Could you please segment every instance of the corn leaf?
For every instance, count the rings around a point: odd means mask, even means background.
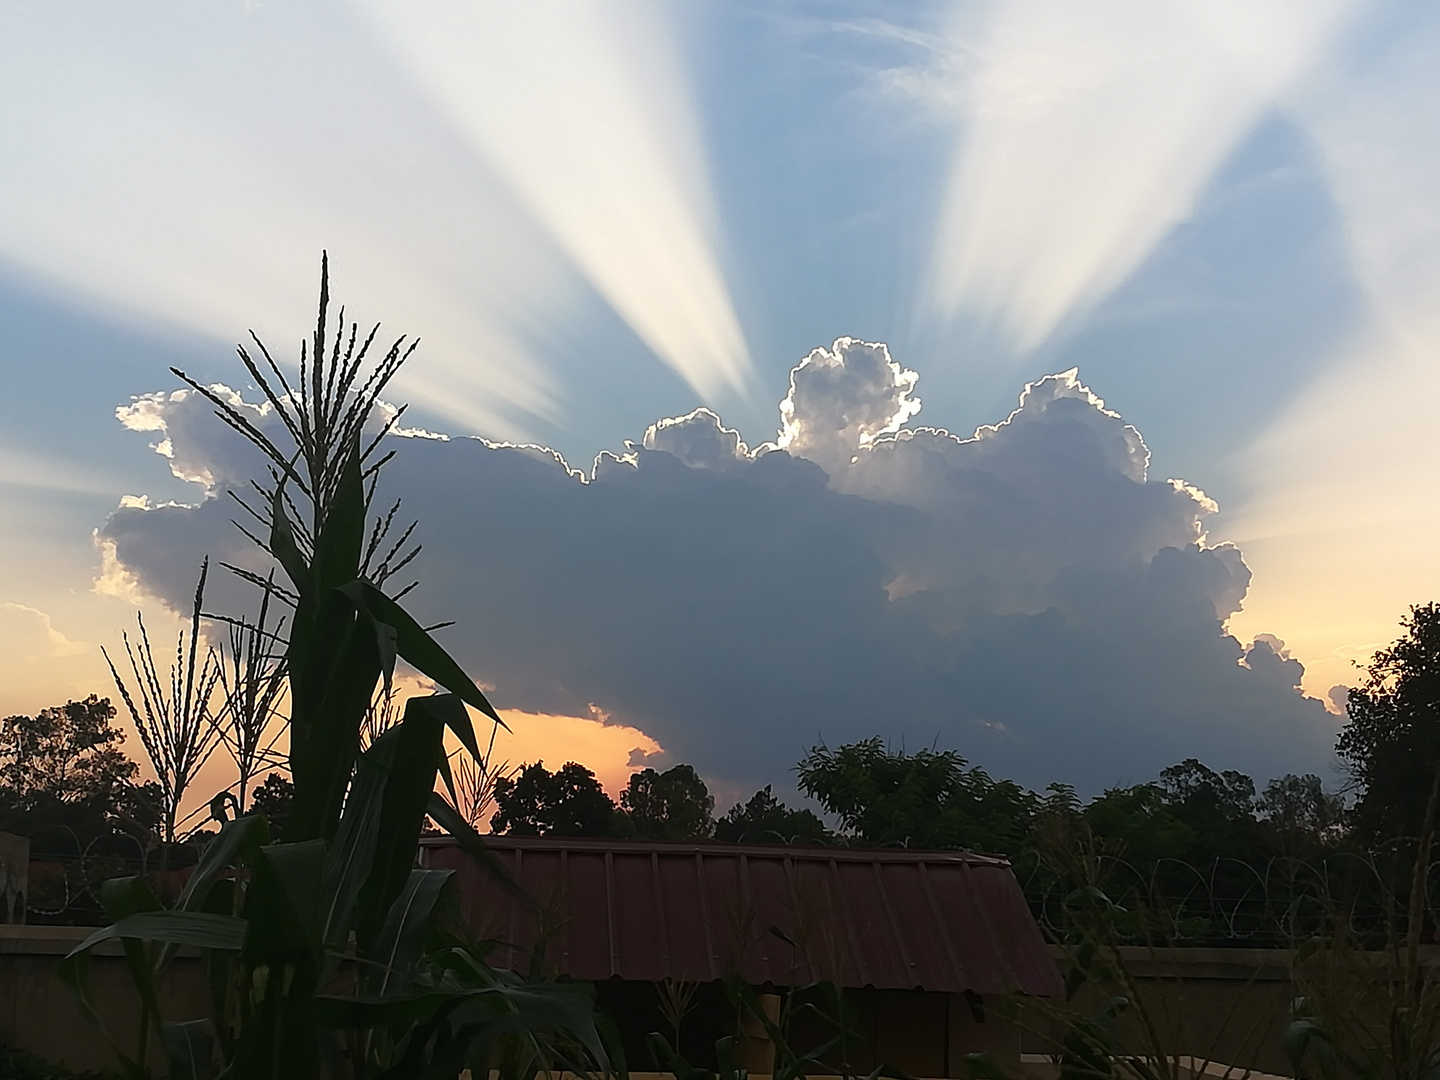
[[[209,1020],[199,1019],[183,1022],[167,1022],[161,1026],[162,1038],[170,1063],[170,1080],[210,1080],[213,1074],[213,1062],[215,1047],[213,1028]]]
[[[287,830],[287,839],[303,840],[333,837],[359,750],[359,727],[381,673],[376,634],[366,613],[358,612],[348,598],[333,589],[324,596],[314,636],[318,644],[303,667],[292,666],[293,712],[292,716],[291,767],[296,789]]]
[[[71,990],[82,1013],[99,1031],[115,1054],[126,1080],[153,1080],[149,1069],[126,1052],[112,1034],[108,1025],[89,994],[89,952],[73,952],[61,961],[59,972],[62,980]]]
[[[341,944],[351,929],[360,891],[372,869],[383,810],[383,790],[393,765],[398,733],[393,729],[381,736],[359,759],[355,775],[334,840],[328,847],[322,887],[326,908],[322,922],[323,939],[331,946]]]
[[[361,558],[366,532],[365,521],[367,510],[358,444],[351,446],[346,454],[340,480],[317,535],[314,564],[311,569],[316,587],[323,593],[358,578],[360,572]]]
[[[385,734],[394,744],[393,758],[380,796],[381,812],[373,864],[360,892],[357,913],[357,938],[363,951],[373,955],[373,947],[386,913],[405,885],[415,861],[416,841],[423,827],[443,747],[445,715],[462,706],[448,695],[410,698],[401,722]]]
[[[372,959],[384,968],[379,988],[382,993],[396,985],[400,985],[422,956],[432,914],[452,871],[413,869],[401,892],[392,903],[373,950]]]
[[[163,942],[209,949],[238,950],[244,942],[246,923],[243,919],[206,912],[166,910],[138,912],[120,919],[112,925],[98,929],[72,950],[70,956],[87,951],[104,941],[118,939],[136,941]]]
[[[267,845],[260,849],[260,857],[253,869],[252,886],[247,896],[246,915],[252,925],[252,933],[246,941],[247,958],[270,958],[298,951],[318,951],[322,945],[320,922],[322,886],[326,846],[322,840]]]
[[[271,527],[269,537],[269,551],[277,559],[296,588],[302,595],[310,591],[310,569],[296,543],[286,504],[284,493],[285,482],[283,478],[276,486],[271,498]]]
[[[462,851],[473,860],[499,885],[529,909],[536,910],[538,906],[490,848],[486,844],[484,839],[456,809],[448,803],[437,793],[432,793],[427,814],[459,844]]]
[[[441,646],[397,603],[368,581],[358,579],[340,588],[359,609],[369,612],[374,618],[395,628],[399,655],[424,675],[498,723],[504,724],[483,693]],[[476,757],[480,756],[479,748],[467,719],[465,726],[468,731],[455,730],[462,742]]]
[[[181,910],[203,910],[208,894],[213,885],[245,858],[247,854],[253,855],[269,838],[268,822],[262,816],[248,815],[225,823],[204,851],[176,901],[176,907]]]

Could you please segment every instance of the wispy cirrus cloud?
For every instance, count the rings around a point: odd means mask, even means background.
[[[101,672],[99,652],[90,643],[73,639],[56,626],[50,614],[30,606],[13,602],[2,602],[0,606],[0,646],[9,664],[0,703],[4,715],[35,710],[63,703],[67,697],[80,697],[104,686],[97,677]]]

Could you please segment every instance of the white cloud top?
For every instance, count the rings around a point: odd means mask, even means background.
[[[919,412],[922,402],[911,394],[919,375],[893,362],[886,345],[839,338],[830,349],[814,349],[790,374],[789,391],[780,404],[782,425],[777,445],[798,455],[833,467],[847,465],[858,450],[872,446],[881,435],[894,433]]]

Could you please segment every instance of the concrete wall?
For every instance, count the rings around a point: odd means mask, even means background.
[[[1182,948],[1151,949],[1121,948],[1121,960],[1135,980],[1137,1004],[1120,1015],[1116,1028],[1120,1047],[1137,1054],[1150,1053],[1156,1038],[1141,1030],[1148,1022],[1168,1054],[1220,1062],[1256,1072],[1287,1073],[1288,1067],[1282,1040],[1294,994],[1290,971],[1290,954],[1283,950]],[[1022,1004],[1018,1021],[1026,1055],[1048,1054],[1057,1050],[1062,1036],[1062,1010],[1049,1003]],[[1102,1008],[1109,994],[1122,992],[1114,988],[1087,988],[1065,1010],[1090,1016]]]
[[[0,1041],[76,1071],[116,1069],[116,1060],[106,1039],[81,1012],[71,989],[60,980],[59,961],[95,928],[0,925]],[[114,1038],[135,1054],[140,1012],[138,998],[130,983],[127,966],[117,942],[107,942],[94,951],[91,962],[91,995]],[[182,1020],[205,1016],[208,993],[198,955],[181,953],[161,976],[156,987],[166,1019]],[[152,1063],[160,1064],[159,1055],[151,1055]]]
[[[1194,1058],[1197,1071],[1207,1062],[1220,1062],[1243,1071],[1280,1074],[1289,1071],[1282,1040],[1293,995],[1288,952],[1279,950],[1171,949],[1121,949],[1122,961],[1135,980],[1136,1005],[1121,1016],[1116,1027],[1121,1050],[1139,1055],[1154,1052],[1156,1037],[1170,1056]],[[905,991],[847,991],[861,1034],[869,1045],[852,1053],[851,1062],[864,1071],[883,1062],[919,1077],[957,1077],[965,1075],[967,1053],[986,1052],[1011,1076],[1028,1075],[1040,1080],[1055,1073],[1042,1060],[1061,1051],[1067,1018],[1094,1015],[1118,989],[1087,988],[1074,1002]]]
[[[1135,979],[1136,1006],[1121,1015],[1116,1028],[1121,1049],[1138,1054],[1151,1052],[1155,1040],[1143,1030],[1148,1024],[1170,1056],[1195,1058],[1197,1070],[1206,1062],[1219,1062],[1253,1072],[1282,1074],[1289,1071],[1282,1041],[1293,996],[1288,953],[1280,950],[1163,949],[1122,948],[1122,961]],[[1054,1073],[1040,1060],[1061,1050],[1066,1018],[1096,1014],[1115,990],[1086,989],[1073,1003],[898,991],[852,991],[850,997],[857,1007],[859,1025],[872,1046],[852,1059],[857,1066],[872,1067],[883,1062],[922,1077],[957,1077],[965,1075],[965,1054],[987,1052],[1010,1075],[1027,1074],[1038,1079]]]
[[[1288,954],[1282,951],[1186,949],[1162,950],[1126,949],[1125,962],[1139,980],[1141,998],[1170,1052],[1274,1074],[1287,1071],[1280,1040],[1292,995]],[[1059,1004],[907,991],[858,990],[849,995],[868,1046],[852,1059],[855,1065],[887,1063],[921,1077],[963,1076],[965,1053],[988,1051],[1012,1073],[1045,1074],[1035,1057],[1057,1051],[1062,1029]],[[114,1068],[114,1059],[103,1037],[82,1014],[58,972],[59,960],[90,932],[87,928],[0,925],[0,1040],[76,1070]],[[106,942],[92,959],[92,994],[116,1039],[134,1048],[140,1011],[118,944]],[[181,953],[161,977],[159,989],[167,1019],[188,1019],[205,1015],[208,996],[198,956]],[[1138,1012],[1120,1021],[1121,1041],[1142,1053],[1147,1048],[1138,1036]],[[1077,1010],[1083,1013],[1098,1008],[1104,996],[1086,993]]]

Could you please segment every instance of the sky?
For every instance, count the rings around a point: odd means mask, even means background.
[[[899,747],[941,745],[1030,786],[1065,781],[1086,792],[1147,779],[1185,756],[1259,777],[1316,771],[1335,784],[1336,702],[1412,605],[1440,595],[1440,430],[1430,419],[1440,386],[1440,10],[1418,0],[884,2],[292,2],[0,4],[0,499],[0,714],[111,691],[100,654],[144,616],[168,637],[202,558],[255,559],[229,521],[225,489],[245,484],[255,460],[167,370],[173,365],[258,403],[233,350],[252,330],[292,363],[312,317],[321,250],[329,251],[334,295],[356,319],[423,342],[388,396],[411,406],[386,483],[420,522],[417,609],[456,622],[445,642],[515,722],[508,759],[586,760],[613,788],[641,764],[693,762],[724,800],[794,783],[790,769],[807,747],[879,734]],[[229,581],[214,601],[244,609],[249,599]]]

